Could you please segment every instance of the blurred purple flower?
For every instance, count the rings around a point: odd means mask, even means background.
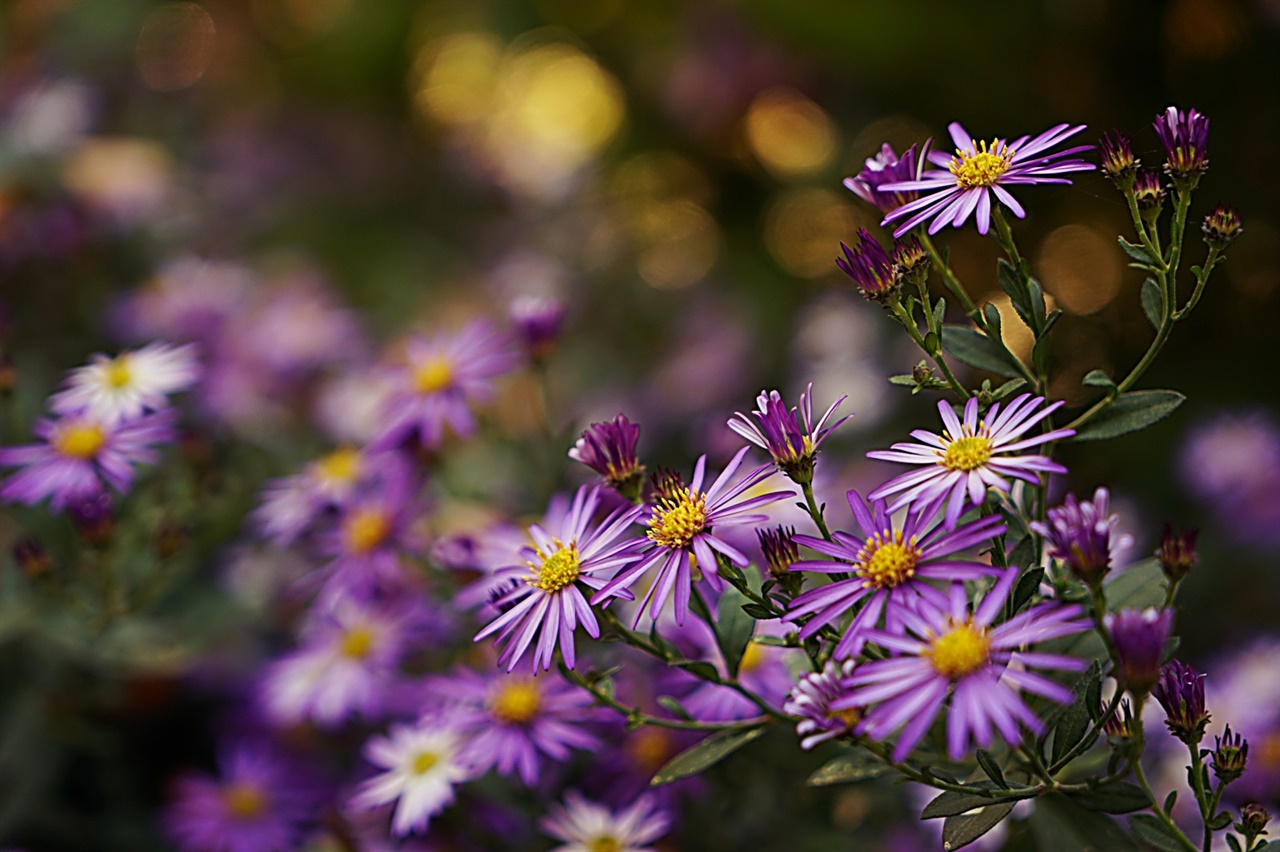
[[[843,185],[861,199],[887,214],[903,205],[916,200],[918,193],[912,191],[898,192],[882,192],[878,189],[885,184],[893,184],[921,179],[932,140],[927,140],[921,147],[918,157],[915,144],[907,149],[900,159],[889,144],[883,144],[879,153],[865,161],[863,170],[856,176],[844,179]]]

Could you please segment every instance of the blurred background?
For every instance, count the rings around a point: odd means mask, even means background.
[[[1188,264],[1203,258],[1197,223],[1220,200],[1240,209],[1246,231],[1141,387],[1180,389],[1189,402],[1156,428],[1107,444],[1064,448],[1071,491],[1111,486],[1138,559],[1156,548],[1162,523],[1200,527],[1201,568],[1187,580],[1183,654],[1195,662],[1280,628],[1280,406],[1274,386],[1275,333],[1280,326],[1280,210],[1275,201],[1280,144],[1280,3],[1275,0],[1043,0],[975,5],[935,0],[687,0],[203,0],[11,0],[0,7],[0,353],[11,394],[4,443],[18,442],[61,371],[202,311],[233,310],[203,399],[217,441],[234,437],[252,460],[235,499],[243,510],[263,473],[281,474],[321,444],[290,437],[316,417],[330,440],[359,435],[360,396],[335,369],[408,328],[450,325],[476,313],[502,317],[518,295],[564,300],[569,332],[556,359],[551,421],[570,432],[622,410],[643,424],[646,457],[682,468],[701,451],[723,460],[738,446],[723,422],[768,386],[793,399],[812,380],[819,406],[845,393],[852,413],[819,473],[839,524],[845,488],[873,486],[881,475],[861,454],[935,422],[934,401],[886,383],[921,358],[876,305],[863,301],[833,264],[840,245],[880,218],[839,185],[886,141],[901,151],[960,122],[979,139],[1034,134],[1060,122],[1087,124],[1082,144],[1118,127],[1149,167],[1163,159],[1150,120],[1169,104],[1210,116],[1210,165],[1192,209]],[[1114,235],[1129,233],[1124,202],[1101,175],[1087,173],[1068,186],[1026,188],[1018,243],[1065,317],[1055,332],[1053,395],[1077,407],[1095,398],[1079,381],[1091,369],[1127,372],[1152,337],[1137,300],[1143,276],[1127,267]],[[499,453],[451,460],[454,483],[531,513],[564,475],[556,458],[540,469],[517,465]],[[1007,329],[1020,328],[994,278],[997,246],[968,229],[940,235],[970,292],[1001,306]],[[536,431],[540,402],[532,385],[504,392],[496,417],[511,434]],[[314,380],[301,396],[281,395],[272,377],[305,369]],[[236,532],[231,521],[205,535],[209,555]],[[169,283],[195,275],[202,283],[179,294]]]

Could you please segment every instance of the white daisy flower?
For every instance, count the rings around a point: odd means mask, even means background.
[[[110,423],[136,419],[148,410],[153,411],[169,407],[168,395],[190,388],[199,379],[200,369],[193,344],[176,346],[160,342],[154,342],[138,350],[122,352],[114,358],[101,354],[93,354],[89,364],[70,371],[63,389],[52,397],[50,403],[54,412],[65,413],[85,411]]]
[[[545,833],[565,843],[550,852],[653,852],[653,847],[647,845],[663,836],[669,828],[669,818],[665,812],[655,809],[653,796],[642,795],[628,807],[615,814],[607,807],[587,800],[576,791],[568,791],[563,806],[553,805],[550,814],[539,823]]]
[[[398,836],[425,831],[431,818],[454,801],[454,785],[475,777],[474,769],[458,759],[464,739],[455,731],[426,723],[415,726],[399,724],[391,726],[388,736],[375,736],[366,745],[364,753],[368,761],[386,770],[364,782],[351,801],[352,807],[370,809],[393,802],[397,802],[392,821],[392,832]]]

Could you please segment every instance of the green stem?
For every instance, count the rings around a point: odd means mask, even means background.
[[[1221,258],[1218,249],[1210,246],[1205,262],[1197,279],[1193,292],[1187,303],[1180,309],[1174,312],[1173,317],[1174,321],[1180,321],[1196,307],[1204,290],[1211,272]]]
[[[913,341],[927,356],[936,363],[951,388],[965,400],[973,394],[961,384],[954,375],[944,359],[941,349],[941,332],[932,330],[933,320],[928,304],[924,304],[927,323],[937,342],[936,350],[930,348],[919,331],[915,321],[895,295],[887,304],[904,327]]]
[[[609,707],[625,715],[634,727],[646,725],[677,730],[706,731],[712,732],[753,728],[769,722],[768,718],[764,717],[728,723],[704,722],[668,719],[644,713],[639,707],[623,703],[576,672],[561,665],[561,674],[568,680],[591,694],[598,703]]]
[[[962,284],[942,257],[924,228],[917,228],[917,236],[926,252],[930,258],[932,267],[938,271],[945,285],[950,292],[959,299],[967,314],[981,327],[985,330],[985,325],[980,312]]]
[[[832,541],[832,537],[825,522],[821,509],[817,504],[811,482],[806,482],[801,484],[802,491],[806,504],[808,512],[823,537],[827,541]]]
[[[1160,803],[1149,783],[1141,764],[1141,756],[1145,743],[1145,735],[1142,719],[1142,709],[1143,699],[1137,699],[1132,726],[1134,733],[1134,757],[1132,765],[1136,779],[1151,801],[1150,809],[1165,826],[1171,834],[1175,836],[1188,852],[1201,852],[1176,824]]]
[[[1124,694],[1123,689],[1116,689],[1110,701],[1082,739],[1065,754],[1047,768],[1052,775],[1064,768],[1073,760],[1085,751],[1092,743],[1093,737],[1100,732],[1117,711]]]
[[[1124,193],[1136,234],[1144,247],[1152,257],[1156,258],[1159,263],[1164,266],[1162,255],[1158,243],[1154,240],[1158,239],[1158,231],[1154,235],[1149,233],[1145,223],[1137,206],[1136,197],[1133,191],[1130,187]]]

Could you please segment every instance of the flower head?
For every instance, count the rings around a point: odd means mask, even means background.
[[[1193,185],[1208,167],[1207,150],[1207,134],[1209,127],[1209,119],[1193,109],[1182,110],[1170,105],[1164,112],[1157,115],[1153,125],[1166,154],[1165,172],[1177,180],[1186,181]]]
[[[901,283],[895,274],[893,261],[876,239],[864,228],[859,228],[857,247],[851,248],[842,242],[841,247],[845,257],[836,259],[837,266],[852,279],[863,296],[869,300],[884,302],[897,292]]]
[[[813,418],[811,382],[805,393],[801,394],[798,408],[787,408],[778,391],[761,392],[757,399],[757,410],[750,412],[757,422],[741,412],[735,412],[735,418],[728,421],[729,428],[753,444],[769,453],[778,469],[794,481],[801,484],[812,482],[818,449],[829,433],[838,427],[852,415],[842,418],[827,428],[827,422],[846,397],[841,395],[815,424]]]
[[[50,408],[61,415],[83,411],[108,423],[138,419],[144,412],[160,410],[168,406],[168,395],[190,388],[199,379],[200,369],[193,344],[178,346],[157,342],[135,351],[124,352],[113,358],[100,354],[93,355],[89,364],[75,369],[70,372],[62,390],[50,398]]]
[[[616,813],[603,805],[588,801],[575,790],[565,794],[564,805],[552,805],[549,814],[540,821],[541,828],[552,837],[565,842],[550,852],[655,852],[649,844],[666,834],[669,826],[669,819],[665,812],[658,809],[651,795],[642,795],[626,808]]]
[[[869,458],[922,466],[917,470],[898,476],[875,489],[869,496],[872,500],[898,495],[889,510],[894,511],[908,504],[929,503],[941,496],[947,495],[946,524],[954,526],[968,501],[974,505],[982,504],[988,487],[1009,491],[1008,476],[1036,483],[1040,472],[1065,473],[1066,469],[1045,456],[1016,454],[1028,448],[1074,435],[1074,430],[1060,429],[1027,438],[1023,436],[1062,405],[1061,401],[1041,407],[1045,398],[1022,394],[1003,407],[999,402],[992,406],[980,422],[978,415],[978,399],[972,396],[967,402],[961,420],[946,401],[940,401],[938,406],[945,428],[941,435],[919,429],[911,434],[921,443],[897,443],[890,450],[868,452]]]
[[[883,616],[891,630],[901,627],[901,611],[913,609],[922,596],[937,597],[931,580],[968,581],[999,571],[986,563],[955,558],[955,554],[1002,534],[1006,528],[998,515],[991,515],[951,530],[936,522],[940,501],[910,510],[897,530],[883,498],[867,504],[855,490],[846,496],[862,536],[836,531],[831,542],[810,536],[797,536],[797,542],[817,551],[826,559],[797,561],[791,570],[847,574],[848,578],[810,589],[793,600],[787,616],[792,620],[812,615],[799,632],[800,638],[808,638],[856,607],[860,607],[833,652],[837,659],[858,655],[870,630],[878,626]]]
[[[1110,636],[1118,665],[1117,678],[1136,696],[1144,695],[1160,678],[1160,660],[1163,649],[1171,633],[1174,613],[1172,609],[1157,609],[1153,607],[1142,610],[1127,609],[1104,615],[1104,624]]]
[[[1011,745],[1021,742],[1021,726],[1040,734],[1044,726],[1019,696],[1023,690],[1062,704],[1070,700],[1070,690],[1030,668],[1078,671],[1086,666],[1082,659],[1024,650],[1025,646],[1079,632],[1089,627],[1078,606],[1047,603],[1037,605],[995,625],[1020,571],[1011,566],[971,613],[963,584],[953,584],[943,606],[924,598],[914,612],[903,612],[903,630],[896,632],[871,631],[869,639],[898,655],[861,664],[845,682],[847,693],[831,703],[833,709],[865,708],[856,732],[880,740],[901,729],[892,757],[903,761],[929,729],[949,694],[952,705],[947,717],[948,753],[952,759],[960,760],[970,739],[980,747],[989,747],[994,729]]]
[[[1202,224],[1202,231],[1205,241],[1210,247],[1221,251],[1231,245],[1244,231],[1239,213],[1234,206],[1219,204],[1205,218]]]
[[[566,305],[560,300],[525,295],[517,298],[510,304],[509,315],[531,360],[535,363],[541,363],[549,357],[559,338],[567,311]]]
[[[1189,745],[1197,745],[1203,737],[1210,717],[1205,708],[1205,675],[1196,673],[1193,668],[1177,660],[1172,660],[1160,669],[1159,678],[1150,691],[1166,712],[1166,724],[1171,734]]]
[[[960,124],[952,122],[948,128],[956,149],[952,156],[936,151],[928,156],[929,161],[943,168],[926,171],[916,179],[880,184],[878,192],[920,192],[920,197],[895,209],[886,216],[883,223],[900,222],[893,235],[897,238],[932,217],[929,234],[935,233],[947,225],[962,226],[973,213],[979,233],[986,234],[990,227],[992,196],[1020,218],[1026,216],[1023,208],[1007,190],[1006,186],[1045,183],[1070,184],[1063,174],[1095,169],[1094,165],[1070,156],[1088,150],[1092,146],[1080,146],[1049,154],[1044,151],[1083,130],[1084,126],[1057,125],[1035,137],[1023,136],[1011,143],[998,138],[989,143],[976,141]]]
[[[517,582],[493,604],[502,613],[475,636],[476,641],[497,633],[496,643],[506,645],[497,661],[511,672],[536,637],[540,637],[533,655],[533,670],[551,668],[557,645],[568,668],[575,666],[574,632],[579,624],[593,638],[599,637],[599,626],[582,589],[600,589],[613,574],[635,561],[644,541],[636,539],[619,540],[644,511],[643,507],[620,507],[597,526],[591,522],[600,502],[600,489],[583,487],[577,491],[569,510],[559,526],[552,533],[536,523],[528,528],[533,547],[525,547],[526,566],[509,566],[502,573]]]
[[[745,494],[771,474],[772,464],[764,464],[730,485],[748,450],[745,446],[733,458],[721,474],[706,491],[702,491],[706,465],[705,454],[696,463],[691,483],[686,488],[677,476],[661,490],[649,512],[647,537],[654,547],[633,566],[622,571],[593,597],[592,603],[603,602],[624,592],[651,568],[657,567],[657,572],[636,613],[637,625],[647,604],[651,619],[658,619],[663,604],[675,590],[675,621],[682,626],[688,613],[695,562],[709,582],[718,586],[717,554],[722,554],[737,566],[746,567],[750,559],[716,533],[723,528],[760,522],[766,517],[750,510],[792,495],[787,491],[773,491],[751,496]]]
[[[1249,748],[1248,744],[1240,734],[1232,732],[1230,725],[1226,725],[1223,735],[1215,737],[1215,747],[1212,753],[1211,767],[1215,774],[1224,785],[1239,778],[1246,769]]]
[[[1178,534],[1173,533],[1170,525],[1166,523],[1163,528],[1160,547],[1155,554],[1166,577],[1174,583],[1180,582],[1193,568],[1198,558],[1194,547],[1199,531],[1193,528],[1181,530]]]
[[[1119,522],[1118,515],[1109,514],[1109,491],[1100,486],[1095,493],[1093,501],[1077,501],[1075,494],[1069,494],[1062,505],[1048,511],[1048,522],[1031,522],[1031,529],[1046,538],[1050,557],[1061,560],[1077,578],[1091,586],[1099,583],[1112,567],[1112,554],[1114,550],[1128,547],[1132,542],[1132,536],[1122,535],[1112,539],[1112,531]]]
[[[1105,132],[1100,142],[1102,170],[1118,189],[1124,190],[1132,187],[1140,160],[1134,157],[1130,137],[1118,131]]]
[[[625,415],[619,414],[613,420],[594,423],[583,433],[568,454],[571,459],[586,465],[601,475],[612,488],[629,497],[638,496],[643,480],[644,466],[640,464],[636,450],[640,431],[639,425],[631,422]]]
[[[0,465],[22,468],[0,484],[0,499],[32,505],[49,497],[51,510],[59,512],[72,503],[80,503],[99,497],[109,486],[119,492],[127,492],[132,482],[134,464],[154,462],[156,455],[154,445],[173,440],[174,413],[171,408],[127,421],[112,421],[84,412],[63,416],[56,420],[44,419],[38,420],[33,430],[43,443],[0,449]]]
[[[808,750],[823,742],[850,734],[861,717],[858,709],[833,710],[830,703],[846,693],[843,682],[853,674],[855,663],[852,659],[847,659],[840,664],[828,659],[822,671],[805,673],[788,695],[782,711],[801,720],[796,725],[797,735],[801,737],[801,749]]]
[[[1163,185],[1157,172],[1153,170],[1144,170],[1137,175],[1133,189],[1136,203],[1143,218],[1149,223],[1158,218],[1164,204],[1166,193]]]
[[[393,802],[397,803],[392,822],[392,833],[402,837],[414,832],[426,832],[430,818],[454,801],[454,786],[473,777],[477,773],[460,758],[464,744],[462,736],[454,730],[424,722],[414,726],[399,724],[392,725],[387,736],[375,736],[365,745],[364,754],[367,760],[383,771],[363,783],[351,801],[352,806],[358,809],[369,809]]]
[[[877,208],[883,213],[888,213],[917,198],[917,193],[911,191],[893,192],[880,192],[879,188],[885,184],[920,180],[931,143],[930,139],[922,145],[918,158],[915,144],[907,149],[900,159],[889,144],[884,144],[878,154],[866,160],[862,171],[857,176],[844,179],[843,185],[861,199]]]

